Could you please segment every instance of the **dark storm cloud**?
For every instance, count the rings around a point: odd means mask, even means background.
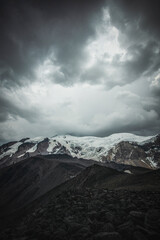
[[[25,109],[24,107],[21,107],[14,103],[14,99],[6,99],[2,94],[0,97],[0,109],[1,107],[0,116],[0,122],[4,122],[12,118],[13,119],[17,119],[17,117],[20,117],[25,119],[29,121],[29,122],[33,122],[36,121],[37,117],[39,117],[39,115],[38,111],[35,107],[28,109],[26,105]]]
[[[139,122],[134,122],[136,123],[130,124],[120,125],[119,122],[115,123],[114,126],[114,130],[112,129],[108,130],[104,129],[104,128],[94,133],[94,135],[101,137],[103,137],[108,136],[112,134],[117,133],[127,132],[142,136],[152,136],[157,134],[158,132],[159,134],[159,126],[158,128],[159,121],[155,122],[155,124],[153,127],[153,123],[152,121],[148,122],[148,121],[146,122],[141,123],[143,124],[139,124]]]
[[[120,85],[127,84],[138,79],[143,76],[149,76],[159,69],[160,65],[160,53],[159,51],[160,47],[158,43],[154,41],[149,41],[146,43],[140,44],[136,43],[132,44],[127,50],[127,55],[128,55],[130,59],[129,59],[124,62],[119,63],[119,59],[114,59],[112,63],[113,66],[118,69],[118,68],[122,71],[121,82],[120,80]]]
[[[143,29],[147,32],[151,32],[155,34],[155,36],[160,37],[159,26],[160,21],[159,8],[159,0],[145,1],[147,0],[133,0],[129,1],[125,0],[114,1],[110,0],[109,2],[110,4],[110,8],[112,19],[117,26],[122,30],[120,31],[125,31],[124,25],[125,27],[126,25],[124,24],[130,23],[132,19],[133,20],[137,22],[138,26],[138,27]]]
[[[125,61],[120,61],[121,55],[115,55],[112,61],[107,63],[104,61],[97,60],[95,64],[94,64],[84,72],[81,76],[81,81],[87,82],[91,84],[95,84],[102,83],[108,87],[111,88],[117,85],[124,86],[122,85],[128,84],[134,81],[137,81],[140,77],[145,76],[149,76],[159,69],[160,65],[160,44],[152,40],[146,42],[140,43],[134,43],[127,48],[127,52]],[[114,73],[112,74],[109,73],[110,69],[114,69]]]
[[[153,0],[155,1],[137,1],[139,0],[133,1],[121,0],[119,1],[109,1],[109,8],[112,24],[118,28],[120,32],[119,40],[122,45],[127,47],[128,55],[132,55],[132,59],[124,63],[125,73],[131,73],[131,80],[137,80],[138,77],[146,71],[149,76],[160,68],[160,35],[159,26],[160,22],[159,7],[159,1]]]
[[[160,65],[159,50],[159,45],[158,43],[153,41],[148,41],[144,47],[143,44],[136,44],[131,46],[128,50],[129,54],[130,54],[133,56],[133,60],[126,62],[126,70],[127,68],[129,72],[133,71],[134,72],[138,75],[142,74],[147,71],[148,74],[150,74],[153,70],[154,69],[154,71],[157,70]],[[158,68],[156,69],[155,68],[156,66]],[[158,52],[157,50],[158,48]]]
[[[78,0],[61,1],[39,0],[0,0],[0,85],[1,89],[0,102],[1,111],[0,116],[0,129],[4,139],[9,140],[10,136],[15,137],[15,132],[18,132],[20,137],[25,137],[30,132],[36,135],[62,134],[69,132],[79,135],[90,135],[105,136],[117,132],[131,132],[145,135],[158,133],[160,124],[160,113],[159,109],[160,97],[160,18],[158,1],[151,1],[137,0],[133,1],[123,0]],[[106,11],[109,12],[109,17],[104,20]],[[116,36],[118,36],[117,43],[112,45],[112,41],[115,43]],[[105,41],[110,43],[109,47],[105,45]],[[123,57],[123,49],[127,52]],[[114,51],[118,45],[118,51]]]
[[[127,53],[124,60],[121,62],[121,54],[115,55],[111,62],[106,62],[106,57],[104,56],[103,60],[99,60],[82,74],[80,80],[92,84],[102,83],[108,87],[106,88],[111,88],[117,85],[123,86],[139,79],[144,76],[152,76],[160,67],[160,38],[159,29],[160,19],[158,10],[158,1],[153,1],[153,3],[146,1],[129,1],[121,0],[119,1],[108,1],[108,7],[112,24],[119,30],[119,40],[121,47],[127,50]],[[112,69],[113,74],[110,74],[110,69]]]
[[[70,85],[78,81],[85,81],[94,84],[98,82],[102,82],[102,77],[108,73],[104,73],[107,67],[101,63],[82,74],[82,78],[78,78],[82,71],[82,65],[87,56],[83,49],[89,37],[93,37],[95,33],[95,26],[99,20],[99,16],[102,14],[101,9],[108,5],[113,25],[117,27],[128,39],[120,39],[121,44],[131,41],[133,44],[127,49],[129,54],[133,56],[132,60],[127,61],[121,65],[116,66],[116,62],[112,63],[123,72],[122,77],[119,84],[124,84],[129,81],[134,81],[149,67],[154,71],[159,68],[160,64],[159,56],[160,48],[157,42],[158,34],[158,26],[159,16],[156,3],[152,5],[146,1],[126,1],[122,0],[118,1],[92,1],[35,1],[31,0],[25,1],[16,0],[8,1],[1,1],[0,16],[1,20],[0,57],[0,75],[1,85],[9,87],[15,85],[26,84],[35,80],[35,69],[40,64],[49,56],[53,53],[56,57],[52,64],[59,66],[61,74],[57,73],[50,77],[55,82],[64,85]],[[110,76],[106,76],[106,83],[110,86],[117,84],[117,80],[110,80]],[[149,39],[143,47],[141,42],[144,42],[145,37]],[[138,43],[135,40],[139,38],[143,38]],[[130,79],[127,76],[129,71]],[[154,51],[157,46],[157,52]]]
[[[6,1],[1,1],[0,16],[1,29],[0,48],[0,72],[1,80],[6,84],[24,84],[27,79],[33,80],[35,78],[34,73],[34,69],[39,62],[40,64],[51,51],[54,51],[58,64],[60,63],[63,72],[66,77],[65,81],[69,81],[70,77],[74,76],[78,70],[79,62],[82,56],[81,49],[88,37],[89,36],[94,34],[94,30],[93,25],[96,20],[96,15],[100,14],[100,10],[104,1],[37,1],[28,0],[28,1],[13,0],[13,1],[8,0]]]

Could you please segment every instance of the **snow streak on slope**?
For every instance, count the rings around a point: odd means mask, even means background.
[[[36,151],[37,149],[37,145],[36,143],[33,147],[26,151],[26,153],[32,153]]]
[[[10,155],[10,157],[17,152],[18,148],[22,143],[20,142],[18,142],[14,144],[9,148],[9,150],[0,155],[0,159],[1,159],[6,156]]]
[[[37,138],[28,139],[24,142],[27,143],[27,142],[31,143],[35,143],[35,145],[25,152],[31,153],[35,152],[37,149],[37,144],[45,139],[43,138],[45,137],[35,137]]]

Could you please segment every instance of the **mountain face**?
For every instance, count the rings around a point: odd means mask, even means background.
[[[11,212],[18,208],[22,207],[49,191],[55,187],[68,180],[73,178],[88,166],[94,163],[91,161],[81,159],[73,158],[67,155],[61,155],[53,154],[55,155],[44,156],[40,156],[31,157],[25,160],[7,167],[0,169],[0,211],[2,216],[3,211]]]
[[[132,134],[124,133],[114,134],[108,137],[101,138],[95,137],[76,137],[68,135],[60,136],[56,136],[49,138],[40,137],[29,139],[31,138],[22,139],[22,140],[5,144],[0,147],[0,167],[8,166],[34,156],[39,155],[62,154],[66,154],[73,157],[93,160],[104,163],[114,163],[123,164],[148,168],[153,169],[159,168],[160,164],[160,135],[154,136],[145,137],[137,136]]]

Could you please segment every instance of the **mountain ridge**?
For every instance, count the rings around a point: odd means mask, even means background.
[[[107,137],[94,137],[90,136],[82,137],[77,137],[69,135],[64,135],[56,136],[49,138],[48,137],[24,138],[19,141],[11,142],[0,146],[0,167],[2,167],[10,165],[36,155],[65,154],[69,155],[73,157],[81,158],[86,159],[91,159],[100,162],[113,162],[136,166],[144,167],[154,169],[159,168],[160,164],[160,135],[152,136],[140,136],[128,133],[117,133]]]

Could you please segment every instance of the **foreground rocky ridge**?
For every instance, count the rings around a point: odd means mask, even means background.
[[[160,181],[158,178],[158,170],[156,171],[125,165],[120,165],[115,163],[106,167],[93,164],[96,162],[82,159],[74,158],[67,155],[54,155],[42,156],[41,155],[29,158],[13,165],[0,169],[0,209],[1,216],[4,215],[9,214],[25,206],[49,191],[57,187],[57,190],[61,192],[75,188],[96,187],[98,183],[99,188],[108,187],[113,189],[121,187],[126,187],[126,183],[130,188],[136,186],[140,181],[146,185],[140,184],[140,188],[145,187],[149,188],[155,186],[157,190],[157,184],[160,185]],[[124,172],[128,172],[133,174],[128,174]],[[109,168],[114,167],[115,169]],[[56,186],[60,185],[60,187]]]
[[[10,227],[1,233],[1,239],[4,240],[18,239],[22,240],[46,240],[57,239],[70,240],[75,239],[80,240],[84,239],[93,240],[101,240],[105,239],[114,240],[129,240],[127,239],[136,240],[158,240],[160,236],[160,192],[141,192],[121,190],[116,191],[105,189],[84,188],[86,189],[78,189],[62,192],[61,194],[49,199],[47,203],[37,207],[29,214],[23,218],[23,221],[12,228]]]
[[[90,159],[101,162],[105,163],[116,162],[114,163],[143,167],[153,169],[159,168],[160,164],[160,135],[153,137],[142,137],[131,134],[121,133],[123,134],[114,134],[110,136],[105,138],[87,137],[75,137],[67,135],[65,136],[57,136],[50,138],[41,138],[28,139],[30,138],[23,139],[18,142],[13,142],[5,144],[0,147],[0,168],[8,166],[33,156],[39,155],[60,154],[66,154],[73,157],[81,158],[86,159]]]
[[[39,240],[64,239],[66,240],[79,239],[100,240],[98,239],[123,240],[158,240],[160,236],[160,170],[150,170],[142,169],[137,171],[135,170],[135,174],[129,174],[98,165],[91,165],[82,171],[75,177],[54,188],[22,208],[18,208],[11,212],[7,212],[0,216],[0,235],[2,240],[20,239],[21,240]]]

